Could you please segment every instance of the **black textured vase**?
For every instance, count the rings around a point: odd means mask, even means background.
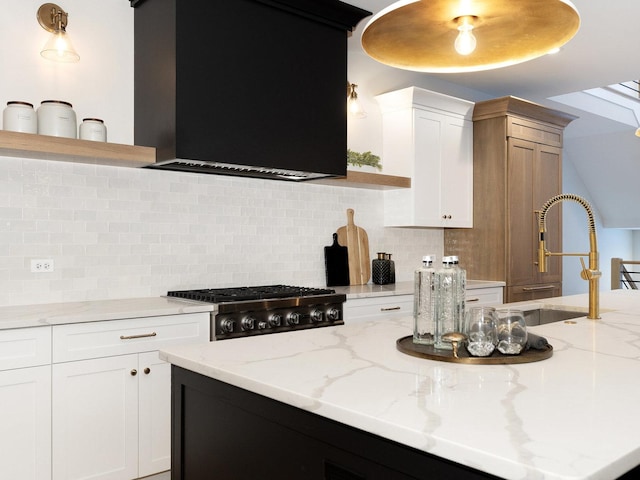
[[[389,284],[391,279],[391,261],[385,258],[385,253],[378,252],[378,259],[372,260],[372,280],[374,284],[382,285]]]
[[[390,271],[389,282],[387,283],[394,284],[395,284],[395,264],[393,260],[391,260],[391,254],[385,254],[385,258],[390,262]]]

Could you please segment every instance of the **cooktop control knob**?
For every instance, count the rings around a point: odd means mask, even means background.
[[[331,321],[339,320],[340,318],[340,313],[339,309],[335,308],[332,307],[327,310],[326,315],[328,320]]]
[[[268,326],[267,322],[263,320],[262,320],[258,322],[258,329],[266,329]]]
[[[311,316],[311,322],[314,323],[321,322],[323,319],[323,314],[322,310],[318,309],[314,309],[311,313],[310,318]]]
[[[281,326],[282,319],[282,315],[278,314],[273,314],[269,316],[268,321],[270,327],[277,327]]]
[[[223,334],[224,333],[232,333],[234,330],[235,323],[233,320],[229,319],[224,319],[220,321],[220,328]]]
[[[254,317],[248,316],[247,316],[242,319],[241,324],[242,330],[247,331],[247,330],[251,330],[255,328],[255,321]]]
[[[300,321],[302,315],[298,312],[293,312],[288,315],[287,320],[287,324],[290,325],[298,325]]]

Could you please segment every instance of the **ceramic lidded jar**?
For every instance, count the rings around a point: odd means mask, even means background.
[[[377,258],[372,260],[372,280],[374,284],[383,285],[389,284],[391,279],[391,261],[386,258],[386,254],[383,252],[377,252]]]
[[[10,131],[36,134],[38,125],[37,119],[37,115],[31,103],[20,101],[9,101],[3,112],[3,130]]]
[[[82,123],[79,128],[79,138],[86,140],[106,142],[107,138],[107,130],[103,120],[96,118],[84,118]]]
[[[77,123],[76,116],[71,103],[58,100],[44,100],[41,104],[37,111],[38,119],[38,134],[70,138],[77,138]]]

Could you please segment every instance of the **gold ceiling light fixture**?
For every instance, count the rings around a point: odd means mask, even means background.
[[[51,3],[46,3],[41,5],[37,12],[37,19],[42,28],[52,33],[41,52],[41,56],[50,60],[61,62],[78,62],[80,58],[73,46],[66,31],[66,27],[68,23],[68,13],[63,10],[58,5]]]
[[[568,0],[401,0],[380,11],[366,25],[362,35],[362,46],[367,54],[381,63],[406,70],[434,73],[472,72],[499,68],[520,63],[543,56],[567,43],[578,31],[580,24],[580,16],[574,5]]]
[[[358,95],[356,91],[357,85],[353,83],[347,82],[347,106],[348,112],[352,117],[361,118],[366,117],[366,113],[358,99]]]

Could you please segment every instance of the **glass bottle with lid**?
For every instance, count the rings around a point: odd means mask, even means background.
[[[453,259],[448,256],[444,256],[442,262],[442,267],[436,271],[436,282],[437,302],[435,324],[435,334],[434,347],[437,349],[452,350],[452,344],[441,339],[445,334],[457,331],[458,325],[457,285],[458,281],[458,273],[454,266]]]
[[[422,260],[422,266],[415,271],[414,280],[414,323],[413,342],[426,345],[433,345],[435,336],[435,310],[437,305],[436,298],[436,283],[435,270],[433,263],[435,259],[435,255],[425,255]]]
[[[457,274],[456,304],[457,312],[457,320],[456,331],[466,333],[466,323],[465,319],[466,303],[466,270],[460,267],[458,256],[451,256],[452,261]]]

